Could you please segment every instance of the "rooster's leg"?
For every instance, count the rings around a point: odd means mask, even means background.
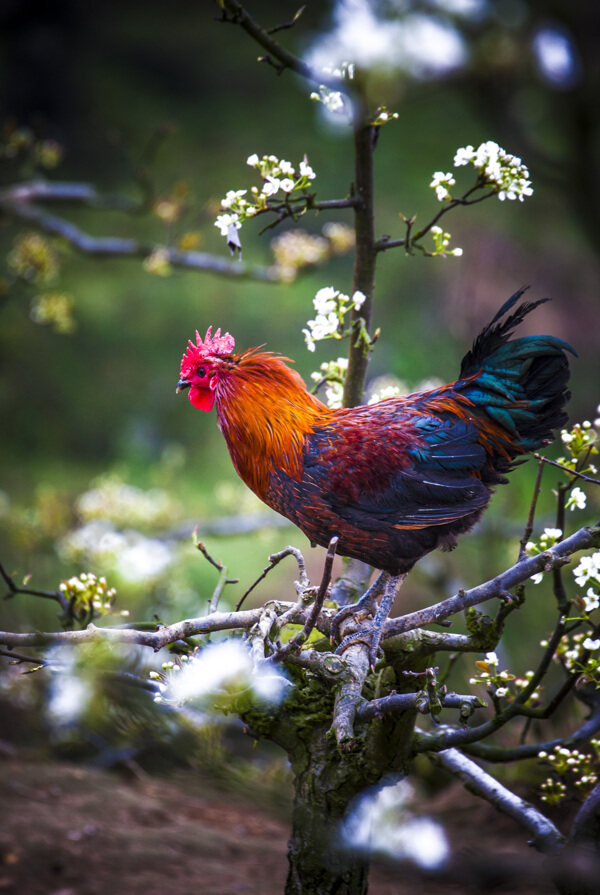
[[[332,620],[331,627],[331,641],[335,642],[340,639],[340,628],[343,621],[354,615],[357,620],[363,620],[375,613],[377,601],[384,589],[386,582],[389,577],[389,573],[381,572],[370,587],[366,590],[362,597],[355,603],[341,607]]]
[[[383,596],[372,623],[345,637],[336,649],[337,654],[341,653],[348,647],[359,642],[365,643],[369,649],[369,659],[371,667],[374,668],[379,648],[383,626],[388,617],[399,589],[406,577],[406,573],[396,576],[392,576],[386,573],[381,574],[374,584],[354,608],[358,607],[373,588],[379,584],[379,590],[384,589]]]

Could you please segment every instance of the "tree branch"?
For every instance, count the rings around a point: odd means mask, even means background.
[[[277,662],[284,659],[286,655],[301,648],[308,638],[314,629],[322,609],[324,600],[331,580],[332,568],[339,538],[335,535],[330,541],[324,565],[321,582],[312,607],[307,619],[302,630],[284,646],[280,648],[274,658]]]
[[[335,76],[317,74],[305,63],[274,40],[269,32],[260,26],[237,0],[222,0],[221,4],[223,13],[222,21],[238,25],[264,49],[269,55],[271,63],[275,60],[279,63],[276,67],[279,73],[287,69],[292,71],[314,84],[318,85],[322,84],[335,90],[348,92],[348,84]]]
[[[571,555],[580,550],[599,545],[600,539],[600,522],[594,526],[582,528],[569,537],[540,554],[522,559],[509,569],[492,579],[467,591],[461,590],[454,596],[425,608],[388,621],[384,629],[385,638],[444,619],[469,607],[506,594],[509,590],[538,572],[547,571],[556,566],[568,562]]]
[[[532,744],[523,744],[513,747],[502,747],[494,744],[480,743],[465,744],[463,750],[469,754],[486,761],[498,763],[504,763],[526,759],[537,758],[540,751],[550,752],[557,746],[575,746],[586,742],[598,733],[600,729],[600,710],[594,713],[584,724],[568,737],[559,737],[549,740]]]
[[[541,462],[551,465],[556,468],[560,469],[565,474],[579,478],[580,478],[592,484],[600,485],[600,480],[594,478],[572,469],[570,469],[559,463],[539,454],[540,453],[534,452],[533,456]]]
[[[216,612],[204,617],[185,619],[170,625],[159,626],[157,631],[151,632],[136,629],[99,627],[91,623],[84,630],[60,632],[0,632],[0,642],[10,649],[19,646],[33,646],[42,647],[57,643],[78,644],[99,641],[117,642],[147,646],[157,651],[168,644],[194,636],[222,630],[247,629],[257,623],[263,610],[259,608],[240,612]],[[282,603],[286,608],[292,604]]]
[[[420,693],[394,693],[384,697],[371,700],[360,707],[356,713],[356,721],[365,722],[390,713],[398,713],[417,708],[423,714],[429,714],[429,706],[423,706]],[[473,710],[487,706],[479,697],[471,695],[460,695],[452,692],[441,697],[442,707],[447,708],[461,709],[466,708],[470,714]]]
[[[566,839],[551,821],[542,814],[532,805],[517,796],[484,771],[476,764],[456,749],[452,748],[431,756],[432,761],[460,779],[471,793],[484,799],[509,816],[531,833],[533,837],[533,842],[540,851],[551,854],[559,853]]]
[[[21,587],[16,585],[13,579],[6,571],[0,562],[0,574],[9,588],[9,592],[5,595],[4,600],[9,599],[19,594],[26,594],[53,600],[59,604],[64,613],[70,614],[70,605],[69,601],[60,590],[54,591],[44,591],[26,587]]]
[[[84,254],[100,257],[134,257],[147,258],[157,247],[163,252],[165,260],[174,267],[205,271],[225,276],[241,279],[247,278],[268,282],[279,282],[280,279],[274,267],[251,266],[202,252],[192,251],[183,252],[171,247],[154,244],[145,244],[131,238],[111,237],[94,237],[66,219],[50,213],[39,207],[26,201],[15,201],[7,198],[6,194],[0,197],[0,211],[10,217],[27,222],[47,233],[63,238]],[[76,189],[70,198],[75,198]]]

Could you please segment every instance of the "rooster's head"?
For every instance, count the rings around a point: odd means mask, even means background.
[[[215,398],[215,390],[219,381],[219,376],[226,365],[224,360],[231,362],[235,344],[234,338],[228,333],[221,335],[220,328],[212,336],[212,327],[208,327],[204,341],[196,330],[196,344],[190,340],[188,347],[182,358],[180,376],[176,392],[189,388],[189,399],[196,408],[209,412],[213,406]]]

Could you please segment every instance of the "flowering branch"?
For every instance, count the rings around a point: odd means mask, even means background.
[[[458,149],[454,158],[454,167],[472,164],[477,172],[476,182],[460,197],[453,197],[450,191],[456,182],[451,172],[436,171],[429,187],[435,190],[437,199],[445,204],[427,224],[417,232],[411,233],[415,218],[403,219],[406,226],[406,236],[402,239],[392,240],[388,237],[384,237],[376,243],[377,252],[404,245],[408,254],[414,247],[427,256],[462,255],[462,249],[448,250],[450,234],[443,232],[441,227],[437,226],[439,220],[451,210],[460,205],[466,206],[476,204],[496,195],[500,201],[517,199],[522,201],[533,193],[528,169],[519,158],[508,153],[493,141],[487,141],[475,149],[471,145]],[[419,241],[430,231],[434,239],[434,251],[428,251]],[[489,190],[475,198],[471,198],[478,190]]]

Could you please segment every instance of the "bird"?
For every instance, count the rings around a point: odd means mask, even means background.
[[[183,355],[176,392],[187,390],[192,406],[207,412],[216,409],[217,421],[238,476],[265,503],[294,523],[314,544],[326,546],[337,536],[337,553],[364,561],[382,572],[356,605],[340,610],[338,624],[357,606],[370,612],[384,593],[374,621],[381,627],[401,583],[417,561],[436,548],[453,549],[458,535],[468,532],[482,516],[496,485],[507,483],[506,474],[528,454],[552,442],[554,431],[567,423],[569,365],[567,353],[577,354],[569,344],[551,335],[512,336],[525,317],[548,299],[518,302],[526,289],[520,289],[505,302],[464,356],[457,381],[440,387],[350,408],[329,408],[308,390],[288,358],[257,348],[236,352],[234,337],[209,327],[203,340],[198,332]],[[368,644],[373,665],[379,642],[380,631]]]

